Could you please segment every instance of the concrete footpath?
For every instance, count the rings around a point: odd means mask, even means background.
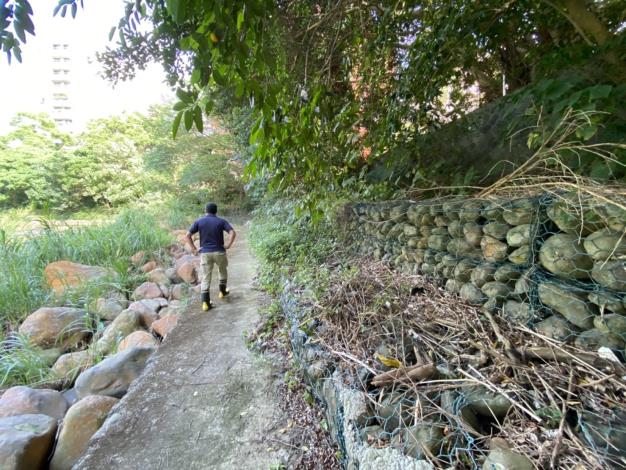
[[[217,299],[217,269],[213,273],[212,298],[216,308],[208,312],[202,312],[197,298],[182,316],[177,327],[154,354],[142,376],[137,380],[92,440],[86,453],[74,469],[170,469],[181,470],[204,469],[270,469],[287,460],[288,450],[276,445],[275,433],[288,424],[277,402],[276,379],[271,366],[249,352],[244,342],[243,331],[251,331],[258,318],[259,294],[251,288],[256,265],[249,252],[244,227],[235,227],[239,236],[229,254],[229,284],[231,295],[225,300]]]

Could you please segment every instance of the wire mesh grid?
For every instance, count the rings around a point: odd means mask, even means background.
[[[621,200],[614,205],[573,194],[550,193],[514,199],[446,200],[355,205],[348,227],[351,238],[360,246],[360,255],[335,273],[329,291],[315,308],[324,325],[313,339],[346,382],[366,395],[369,410],[358,425],[358,438],[367,446],[394,448],[409,456],[427,460],[440,468],[620,468],[626,465],[626,432],[624,347],[626,343],[626,211]]]

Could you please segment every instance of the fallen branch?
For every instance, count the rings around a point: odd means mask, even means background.
[[[433,363],[421,365],[416,365],[408,367],[403,367],[386,372],[375,376],[372,380],[372,384],[375,386],[384,386],[392,384],[399,381],[421,381],[432,378],[437,375],[437,369]]]

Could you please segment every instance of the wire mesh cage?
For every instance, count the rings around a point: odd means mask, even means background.
[[[395,449],[407,456],[428,461],[441,468],[620,468],[626,466],[626,433],[624,348],[626,344],[626,205],[623,200],[609,201],[585,195],[553,192],[514,198],[457,199],[353,205],[347,232],[361,250],[350,266],[336,273],[329,290],[317,307],[323,326],[315,332],[316,360],[326,374],[316,373],[318,383],[333,374],[366,397],[367,411],[353,430],[365,446]],[[311,358],[302,357],[304,365],[312,365]]]

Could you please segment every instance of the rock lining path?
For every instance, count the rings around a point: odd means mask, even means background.
[[[238,238],[229,255],[229,285],[231,294],[226,302],[216,298],[216,281],[211,288],[216,308],[203,313],[197,300],[182,314],[177,327],[154,354],[144,372],[112,412],[103,426],[93,438],[87,451],[74,469],[269,469],[274,465],[287,460],[287,450],[275,444],[281,440],[273,435],[288,423],[280,410],[276,388],[276,375],[267,361],[252,354],[245,346],[243,332],[252,330],[257,319],[260,295],[251,288],[256,265],[248,250],[245,230],[237,226]]]

